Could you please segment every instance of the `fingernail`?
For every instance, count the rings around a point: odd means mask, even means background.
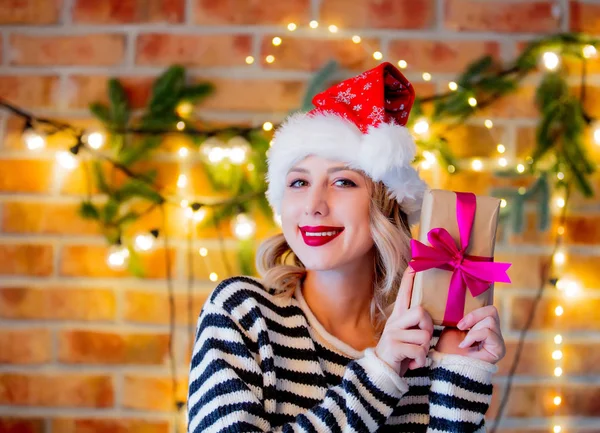
[[[463,326],[464,326],[464,322],[462,320],[458,322],[457,327],[458,328],[462,330]]]
[[[465,340],[464,340],[460,342],[458,346],[460,348],[464,348],[466,344],[465,345]]]

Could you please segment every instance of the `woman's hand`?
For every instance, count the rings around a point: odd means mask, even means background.
[[[442,333],[436,346],[436,350],[441,353],[462,355],[470,358],[482,360],[491,363],[495,364],[505,356],[506,350],[505,344],[501,332],[498,312],[495,306],[485,306],[477,309],[466,315],[457,325],[458,329],[454,328],[445,328]]]
[[[409,308],[410,304],[415,273],[409,266],[403,275],[397,298],[394,305],[394,309],[387,321],[381,337],[375,349],[375,354],[402,376],[410,369],[416,369],[425,366],[433,331],[433,325],[431,317],[422,307]]]

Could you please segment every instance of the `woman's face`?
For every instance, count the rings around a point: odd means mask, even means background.
[[[291,168],[287,175],[281,211],[283,233],[292,250],[309,270],[328,270],[339,269],[358,260],[365,260],[374,246],[370,230],[370,191],[364,175],[349,168],[343,163],[314,156],[309,156]]]

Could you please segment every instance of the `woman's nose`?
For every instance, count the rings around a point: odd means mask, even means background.
[[[329,210],[327,195],[326,189],[321,188],[311,188],[306,198],[307,199],[305,207],[305,211],[306,215],[319,215],[324,216],[328,214]]]

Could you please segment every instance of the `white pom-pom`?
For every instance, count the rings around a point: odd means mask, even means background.
[[[408,128],[395,124],[380,123],[377,127],[370,127],[367,133],[363,137],[359,160],[363,169],[376,181],[381,180],[384,175],[392,169],[399,167],[407,166],[414,160],[416,152],[416,146]]]

